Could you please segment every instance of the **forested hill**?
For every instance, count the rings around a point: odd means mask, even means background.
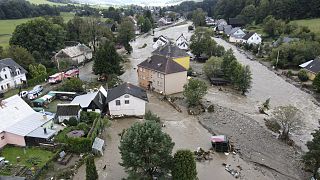
[[[34,5],[24,0],[0,0],[0,19],[16,19],[25,18],[36,17],[46,15],[59,15],[59,10],[55,7],[47,5]]]
[[[279,19],[290,20],[296,19],[311,18],[320,17],[320,0],[205,0],[202,2],[198,2],[198,3],[190,1],[181,3],[180,5],[175,7],[177,11],[184,12],[196,9],[197,8],[201,8],[208,13],[209,16],[224,18],[231,18],[239,16],[248,21],[252,21],[254,20],[259,23],[263,21],[263,19],[269,15],[273,15],[275,17]]]

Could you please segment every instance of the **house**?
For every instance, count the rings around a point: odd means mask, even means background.
[[[160,47],[151,53],[154,55],[158,55],[168,57],[185,68],[185,69],[189,69],[190,67],[190,56],[186,51],[181,49],[177,46],[173,44],[169,43],[165,45],[161,47]]]
[[[157,49],[158,47],[166,45],[168,42],[169,44],[169,40],[165,37],[162,35],[158,37],[154,43],[153,46],[154,49]]]
[[[187,69],[178,63],[173,60],[169,57],[158,55],[153,55],[146,60],[139,64],[138,65],[138,75],[139,85],[144,88],[152,90],[167,95],[181,92],[183,91],[183,87],[187,82]]]
[[[216,25],[215,20],[210,17],[205,17],[205,21],[207,26],[212,26]]]
[[[187,38],[185,37],[183,33],[176,39],[176,45],[177,45],[183,42],[188,42]]]
[[[59,61],[64,60],[69,61],[71,64],[76,65],[83,63],[87,60],[91,60],[92,58],[92,51],[90,48],[83,44],[79,44],[75,46],[67,47],[64,49],[62,49],[57,53],[53,56],[52,60],[56,62],[58,62],[57,63],[59,67]]]
[[[0,148],[4,147],[6,144],[10,144],[18,146],[22,146],[37,145],[40,143],[44,143],[51,142],[51,138],[55,135],[56,131],[52,129],[53,127],[53,117],[42,113],[36,112],[20,97],[17,95],[8,98],[0,101]]]
[[[311,61],[308,61],[308,62],[301,65],[299,65],[301,66],[299,67],[304,66],[304,68],[307,72],[308,76],[310,80],[314,80],[314,79],[316,76],[320,71],[320,59],[319,57]]]
[[[164,26],[173,24],[173,23],[170,18],[163,17],[159,19],[158,22],[158,26]]]
[[[223,26],[223,32],[224,34],[229,35],[232,29],[232,26],[230,25],[225,25],[227,26]]]
[[[187,42],[184,42],[177,44],[178,47],[183,50],[188,50],[189,48],[189,44]]]
[[[27,71],[13,60],[13,59],[10,58],[0,59],[0,92],[4,92],[12,88],[14,88],[26,82],[26,75]]]
[[[65,120],[69,120],[71,118],[75,118],[79,121],[80,120],[80,116],[81,108],[79,104],[58,104],[57,106],[56,119],[57,119],[59,123],[61,123]]]
[[[242,42],[242,38],[246,35],[244,31],[241,28],[237,27],[236,28],[232,28],[232,29],[228,35],[229,35],[229,42],[238,43]]]
[[[273,47],[277,47],[281,45],[282,44],[287,44],[291,42],[298,41],[299,41],[299,38],[295,38],[285,37],[279,37],[281,38],[277,39],[278,40],[273,43],[273,45],[272,43]]]
[[[106,101],[108,109],[108,113],[112,116],[119,116],[123,115],[130,116],[143,116],[145,113],[145,105],[148,100],[147,94],[145,90],[130,83],[125,83],[109,90],[108,91],[108,95],[106,99]]]
[[[106,110],[106,105],[105,101],[107,96],[107,94],[106,90],[102,87],[100,87],[100,89],[96,92],[94,92],[78,96],[75,97],[70,104],[79,104],[81,108],[82,111],[90,112],[91,111],[99,113],[104,113]]]
[[[253,32],[250,32],[246,34],[242,39],[242,41],[243,43],[252,44],[256,45],[261,44],[262,40],[262,39],[257,33]]]
[[[228,24],[232,26],[233,27],[241,27],[245,26],[245,21],[243,19],[237,18],[229,18]]]

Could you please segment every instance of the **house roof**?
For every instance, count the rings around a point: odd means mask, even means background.
[[[24,136],[28,134],[36,129],[40,127],[44,124],[53,119],[53,117],[48,115],[44,116],[44,114],[36,112],[22,99],[17,95],[12,96],[12,97],[5,99],[1,102],[0,109],[0,132],[4,131],[19,135]]]
[[[273,46],[277,46],[281,44],[282,43],[289,43],[293,41],[299,41],[299,38],[284,37],[281,37],[277,39],[278,40],[274,42],[273,45]]]
[[[305,67],[305,69],[311,72],[315,73],[319,73],[320,71],[320,58],[317,58],[314,60]]]
[[[108,91],[108,95],[106,99],[106,102],[109,102],[126,94],[128,94],[140,99],[145,100],[143,101],[148,101],[148,99],[146,91],[143,89],[130,83],[125,83],[111,89]]]
[[[235,33],[239,30],[241,30],[241,28],[239,27],[235,27],[234,29],[233,27],[229,33],[229,35],[233,35]]]
[[[90,48],[83,44],[77,44],[79,45],[63,48],[65,49],[61,49],[55,56],[59,56],[63,51],[63,53],[71,58],[76,57],[82,55],[86,52],[92,52],[92,50]]]
[[[186,37],[183,35],[183,32],[176,40],[176,41],[180,39],[180,38],[184,38],[185,41],[187,41]]]
[[[229,23],[227,24],[234,25],[242,25],[240,26],[245,25],[245,23],[243,19],[237,18],[229,18]]]
[[[246,34],[243,38],[245,40],[247,40],[255,34],[255,32],[250,32]]]
[[[304,63],[299,65],[299,67],[304,68],[310,64],[312,61],[313,63],[313,60],[309,60],[311,61],[308,61]]]
[[[104,144],[104,140],[97,137],[96,137],[93,143],[92,148],[93,149],[100,150],[100,152],[103,148]]]
[[[59,116],[77,116],[81,108],[79,104],[58,104],[57,106],[57,110],[56,115]]]
[[[44,128],[42,127],[40,127],[36,129],[30,133],[25,136],[39,138],[48,139],[55,135],[56,131],[51,129],[46,128],[46,133],[44,133]]]
[[[151,53],[154,55],[159,55],[168,57],[173,58],[189,57],[189,55],[183,50],[182,50],[177,46],[170,43],[167,44],[158,48]]]
[[[92,92],[94,93],[83,94],[85,95],[76,96],[71,103],[72,104],[78,104],[82,107],[80,108],[84,108],[88,107],[93,100],[96,96],[98,92]]]
[[[181,72],[187,71],[184,67],[174,61],[170,58],[163,56],[157,55],[153,55],[146,60],[140,63],[138,66],[164,73],[165,74],[169,74]]]
[[[230,25],[226,25],[226,27],[225,25],[223,29],[225,34],[229,35],[232,29],[232,26]]]
[[[18,75],[16,71],[16,69],[20,69],[21,74],[23,74],[27,73],[27,71],[13,60],[14,59],[8,58],[4,58],[6,59],[1,59],[0,62],[0,72],[3,68],[7,67],[11,69],[12,70],[11,73],[12,76],[16,76]],[[0,81],[4,80],[1,77],[0,76]]]

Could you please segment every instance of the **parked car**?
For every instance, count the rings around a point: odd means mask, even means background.
[[[36,90],[32,90],[28,92],[28,97],[27,95],[28,99],[33,100],[37,98],[37,97],[41,95],[41,91]]]
[[[28,91],[23,91],[19,93],[19,96],[23,98],[27,97],[28,93]]]
[[[188,25],[188,31],[193,31],[194,30],[194,26],[190,25],[189,27]]]
[[[64,78],[64,72],[61,72],[57,73],[53,75],[49,76],[48,82],[51,84],[53,84],[60,83]]]
[[[37,85],[32,89],[36,92],[42,92],[43,90],[43,86],[41,85]]]

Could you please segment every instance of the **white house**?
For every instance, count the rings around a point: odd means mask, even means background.
[[[161,35],[162,36],[159,36],[157,40],[154,42],[153,47],[155,49],[159,48],[158,47],[166,45],[168,42],[169,44],[169,40],[165,37]]]
[[[246,34],[241,28],[237,27],[235,28],[234,28],[230,31],[229,36],[229,42],[238,43],[242,42],[242,39]]]
[[[80,120],[80,116],[81,108],[79,104],[58,104],[57,107],[56,117],[59,123],[61,123],[65,120],[68,120],[73,117],[77,119],[78,121]]]
[[[64,48],[66,49],[62,49],[57,53],[56,53],[52,59],[59,65],[59,61],[64,60],[66,60],[70,62],[75,65],[77,65],[84,62],[86,60],[91,60],[92,58],[92,51],[90,48],[83,44],[77,44],[79,45],[68,47]]]
[[[0,92],[3,92],[8,90],[9,89],[14,88],[18,85],[23,84],[25,81],[26,83],[26,73],[28,72],[13,60],[11,58],[7,58],[5,59],[1,59],[0,62]]]
[[[257,33],[253,32],[249,32],[249,33],[245,35],[242,39],[243,43],[252,44],[256,45],[261,44],[262,40],[262,39]]]
[[[113,116],[119,116],[123,115],[132,116],[143,116],[145,113],[145,108],[146,102],[148,102],[147,94],[145,90],[129,83],[125,83],[123,84],[118,86],[108,91],[108,96],[106,100],[108,108],[109,114]]]
[[[8,98],[0,101],[0,148],[4,147],[6,144],[10,144],[18,146],[23,146],[36,145],[40,143],[45,143],[49,141],[55,135],[56,131],[52,129],[53,127],[53,117],[51,116],[36,112],[22,99],[17,95]]]
[[[176,41],[176,45],[181,49],[186,50],[188,50],[189,47],[187,39],[182,33],[177,39]]]
[[[159,26],[163,26],[173,24],[173,22],[168,18],[163,17],[158,20],[158,24]]]

